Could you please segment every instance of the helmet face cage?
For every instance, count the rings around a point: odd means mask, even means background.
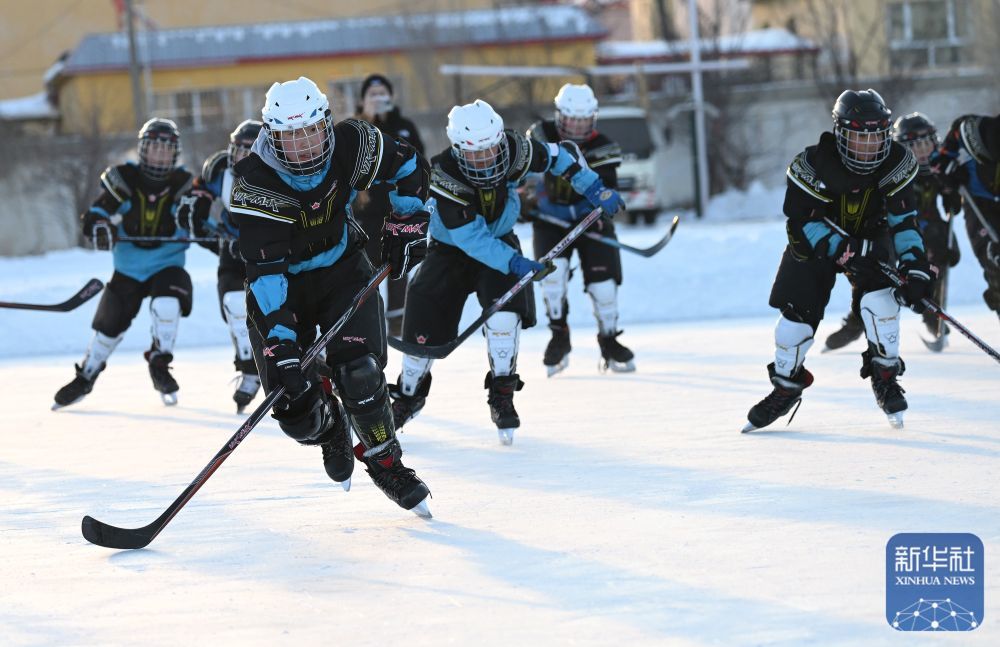
[[[586,141],[595,132],[597,118],[596,113],[589,116],[583,117],[570,116],[565,114],[557,108],[555,114],[555,123],[558,134],[562,138],[579,142]]]
[[[164,181],[176,169],[181,150],[179,138],[175,134],[165,131],[157,131],[151,130],[144,133],[139,141],[138,154],[140,172],[151,181],[158,182]]]
[[[502,134],[500,140],[495,144],[484,149],[473,149],[463,148],[458,144],[452,144],[452,153],[462,173],[470,183],[479,188],[492,188],[500,185],[509,172],[510,163],[509,148],[506,135]]]
[[[934,130],[921,134],[903,139],[896,139],[902,144],[911,150],[915,154],[921,173],[930,173],[929,159],[934,150],[938,147],[939,143],[936,132]]]
[[[879,167],[888,157],[891,148],[890,127],[889,119],[885,119],[873,124],[868,123],[864,125],[856,121],[836,120],[834,130],[836,137],[838,151],[845,166],[849,169],[860,174],[869,174]]]
[[[257,138],[263,125],[262,122],[248,119],[241,123],[237,127],[230,135],[230,143],[227,150],[228,163],[231,168],[249,154],[253,145]]]
[[[322,171],[332,156],[333,148],[333,127],[331,112],[327,109],[319,120],[308,125],[293,129],[276,129],[269,124],[266,125],[268,141],[280,163],[294,175],[303,176],[312,175]]]
[[[232,167],[244,158],[250,153],[254,140],[240,140],[229,144],[227,151],[228,161],[230,168]]]

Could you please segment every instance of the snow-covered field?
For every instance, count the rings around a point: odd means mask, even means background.
[[[885,542],[899,532],[973,532],[986,548],[986,614],[982,627],[957,639],[961,644],[1000,645],[1000,516],[993,502],[1000,477],[1000,407],[996,395],[1000,366],[957,334],[944,354],[930,354],[918,340],[919,318],[905,315],[902,345],[910,407],[904,431],[890,429],[859,374],[861,344],[807,360],[816,377],[793,423],[741,436],[746,410],[769,390],[764,367],[771,357],[774,313],[765,302],[785,235],[780,218],[682,223],[672,244],[653,260],[626,256],[621,340],[637,352],[638,373],[601,376],[590,308],[576,278],[570,294],[574,349],[567,372],[546,380],[540,358],[548,333],[543,326],[524,333],[519,370],[527,385],[515,398],[523,423],[511,448],[498,445],[481,386],[488,360],[478,335],[434,367],[434,386],[424,412],[401,434],[407,461],[432,488],[434,520],[424,521],[392,505],[358,468],[350,494],[324,477],[318,449],[297,446],[268,417],[147,550],[109,551],[84,542],[78,526],[84,513],[121,526],[143,526],[161,513],[241,424],[230,402],[231,350],[216,304],[213,257],[198,249],[188,254],[197,296],[194,315],[183,323],[175,363],[181,404],[166,409],[150,386],[139,351],[148,345],[148,319],[142,314],[87,400],[57,413],[48,411],[53,392],[70,378],[88,340],[95,300],[69,315],[0,310],[0,376],[5,411],[0,453],[0,644],[229,644],[678,645],[929,644],[930,640],[894,632],[885,621]],[[61,301],[92,276],[109,277],[110,258],[96,253],[74,251],[0,262],[0,300]],[[968,249],[951,282],[952,312],[993,346],[1000,346],[1000,325],[981,303],[982,280]],[[841,284],[818,336],[830,333],[847,307],[848,293]],[[629,243],[649,244],[660,232],[626,228],[620,236]],[[399,364],[394,354],[388,372],[393,379]]]

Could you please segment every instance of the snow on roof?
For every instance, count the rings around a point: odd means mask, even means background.
[[[12,120],[53,119],[60,117],[58,111],[49,103],[45,91],[29,96],[12,99],[0,100],[0,120]]]
[[[324,56],[404,50],[434,46],[481,45],[532,41],[587,38],[595,40],[606,35],[606,30],[580,7],[555,5],[452,12],[365,17],[311,21],[161,30],[137,34],[137,47],[142,57],[147,52],[154,68],[161,67],[230,63],[241,60]],[[124,68],[128,66],[128,39],[124,32],[85,36],[67,61],[65,73]]]
[[[758,30],[752,30],[744,33],[722,36],[717,39],[699,39],[700,49],[704,52],[721,52],[734,55],[741,54],[760,54],[793,51],[806,51],[818,49],[813,42],[781,28],[769,28]],[[685,57],[691,48],[688,40],[671,41],[655,40],[653,41],[605,41],[597,46],[598,57],[603,60],[616,59],[659,58]]]

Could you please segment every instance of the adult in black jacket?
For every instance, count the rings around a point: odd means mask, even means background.
[[[363,81],[360,92],[361,100],[356,117],[376,126],[382,133],[408,142],[422,156],[425,148],[414,123],[401,115],[399,107],[393,104],[393,86],[385,76],[378,74],[371,74]],[[380,251],[380,240],[383,223],[391,208],[388,195],[388,188],[383,184],[358,193],[352,206],[356,217],[369,238],[366,250],[371,258],[377,258]],[[398,337],[401,333],[407,279],[404,275],[400,280],[389,282],[386,315],[389,334]]]

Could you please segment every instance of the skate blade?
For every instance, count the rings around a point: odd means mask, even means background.
[[[941,337],[932,340],[928,340],[921,337],[921,340],[928,349],[933,352],[942,352],[948,345],[948,335],[942,335]]]
[[[427,501],[429,497],[427,497],[411,509],[411,511],[418,516],[425,519],[431,519],[432,515],[428,505]]]
[[[751,423],[749,422],[741,429],[741,433],[748,433],[756,430],[758,428]]]
[[[904,428],[903,412],[895,412],[897,413],[886,414],[888,421],[890,425],[893,429],[900,429]]]
[[[166,406],[175,406],[178,402],[177,392],[173,393],[161,393],[161,398],[163,402]]]
[[[611,360],[606,360],[602,358],[599,362],[598,367],[599,372],[603,374],[609,370],[616,373],[627,373],[636,371],[634,360],[630,360],[624,363]]]
[[[345,492],[349,492],[351,488],[351,478],[350,477],[340,483],[341,486]]]
[[[498,436],[500,444],[506,446],[510,446],[513,442],[514,428],[498,428]]]
[[[560,362],[554,365],[546,365],[547,377],[551,377],[561,372],[567,368],[569,363],[568,357],[564,357]]]

